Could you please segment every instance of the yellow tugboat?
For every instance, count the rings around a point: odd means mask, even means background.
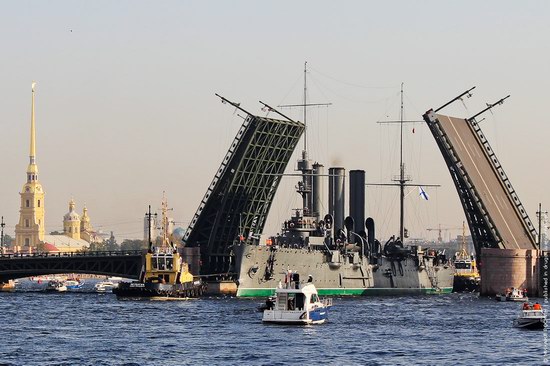
[[[480,282],[481,278],[477,269],[476,262],[472,255],[468,254],[465,238],[465,223],[463,222],[462,244],[461,245],[460,251],[456,252],[454,262],[455,271],[453,285],[453,292],[472,292],[479,291]]]
[[[148,252],[145,256],[145,264],[139,281],[129,282],[121,282],[118,287],[113,289],[113,293],[119,298],[149,298],[164,299],[191,298],[201,296],[206,289],[205,285],[200,279],[196,279],[189,271],[188,263],[184,262],[176,247],[168,240],[167,229],[168,221],[166,215],[166,201],[163,199],[163,242],[161,247],[153,247],[151,239],[151,234],[149,228],[149,248]],[[150,207],[147,215],[150,223],[151,215]]]

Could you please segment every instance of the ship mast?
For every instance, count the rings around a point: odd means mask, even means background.
[[[400,170],[399,175],[391,180],[396,183],[386,184],[388,183],[369,183],[368,186],[399,186],[400,190],[400,207],[399,230],[399,237],[403,243],[405,238],[404,214],[405,187],[438,187],[441,185],[433,184],[410,184],[411,178],[405,174],[405,165],[403,159],[403,128],[405,123],[418,123],[424,121],[416,120],[404,120],[404,84],[402,81],[400,92],[400,119],[392,121],[378,121],[379,124],[393,124],[398,123],[400,126]]]
[[[465,258],[469,257],[469,256],[468,252],[466,248],[465,233],[466,228],[465,227],[465,221],[463,221],[462,230],[462,246],[461,251],[465,257]]]
[[[307,61],[305,61],[304,64],[304,81],[303,102],[303,112],[304,132],[304,151],[307,151]]]
[[[146,212],[145,216],[147,217],[148,227],[148,252],[151,253],[153,252],[153,246],[151,234],[151,223],[153,215],[156,219],[157,214],[156,213],[154,214],[151,213],[151,207],[149,204],[148,208],[148,212]],[[113,236],[112,233],[111,231],[111,236]]]
[[[400,193],[400,227],[399,231],[401,240],[404,241],[404,208],[405,188],[405,183],[411,180],[405,177],[405,169],[403,161],[403,116],[404,112],[403,99],[403,87],[404,83],[401,83],[401,89],[400,94],[401,98],[400,111],[400,175],[399,179]]]
[[[162,216],[162,246],[163,248],[167,248],[172,246],[170,243],[168,235],[169,227],[169,219],[167,215],[167,211],[171,210],[173,210],[168,208],[167,198],[166,200],[165,192],[163,192],[163,198],[161,206]]]
[[[312,176],[313,168],[311,162],[308,157],[307,146],[307,135],[308,131],[307,124],[307,108],[314,106],[328,106],[333,103],[308,103],[307,98],[307,62],[305,60],[303,74],[304,74],[303,97],[303,104],[297,104],[279,105],[280,108],[303,107],[303,122],[305,127],[304,132],[304,147],[302,151],[301,159],[298,159],[297,170],[301,172],[302,180],[298,182],[297,192],[302,196],[302,205],[303,215],[313,215]]]
[[[410,180],[410,177],[405,175],[405,166],[403,160],[403,127],[405,122],[411,122],[409,121],[404,121],[404,93],[403,88],[404,84],[402,81],[400,92],[400,118],[398,122],[400,125],[400,172],[398,178],[393,180],[397,182],[400,189],[400,208],[399,231],[399,237],[403,243],[405,238],[404,217],[404,210],[405,188]]]

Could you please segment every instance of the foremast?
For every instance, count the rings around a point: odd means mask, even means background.
[[[297,162],[297,171],[300,172],[301,178],[296,187],[296,192],[302,196],[302,207],[295,210],[296,214],[292,217],[290,221],[284,223],[282,231],[287,233],[292,232],[297,233],[299,237],[309,236],[319,229],[318,224],[320,220],[321,214],[319,205],[314,195],[318,195],[313,190],[313,182],[314,176],[323,174],[323,166],[317,163],[312,163],[308,155],[308,140],[307,135],[308,131],[307,124],[307,108],[315,106],[328,106],[332,103],[308,103],[307,96],[307,61],[304,62],[303,78],[304,82],[303,87],[303,104],[298,104],[280,105],[281,108],[290,107],[303,107],[303,122],[305,127],[304,134],[304,147],[301,154],[301,158]]]

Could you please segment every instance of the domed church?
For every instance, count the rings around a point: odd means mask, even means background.
[[[45,235],[45,215],[44,200],[45,194],[41,185],[38,180],[38,168],[36,162],[35,107],[35,82],[32,82],[31,128],[29,163],[27,170],[27,180],[20,193],[21,203],[19,223],[15,226],[15,239],[16,251],[22,251],[29,252],[36,248],[47,251],[73,252],[86,249],[91,242],[99,242],[103,240],[92,228],[86,207],[84,207],[82,218],[75,211],[75,203],[73,199],[69,202],[69,212],[63,216],[63,235]]]

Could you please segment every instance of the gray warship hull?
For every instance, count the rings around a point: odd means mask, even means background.
[[[234,247],[238,280],[237,297],[259,297],[272,295],[289,269],[304,275],[311,275],[320,295],[339,296],[398,295],[440,294],[452,292],[454,271],[451,265],[437,263],[437,258],[427,255],[420,250],[414,255],[399,259],[395,259],[384,256],[378,259],[376,264],[371,264],[368,258],[361,256],[359,252],[344,252],[337,250],[302,248],[290,248],[242,244]]]

